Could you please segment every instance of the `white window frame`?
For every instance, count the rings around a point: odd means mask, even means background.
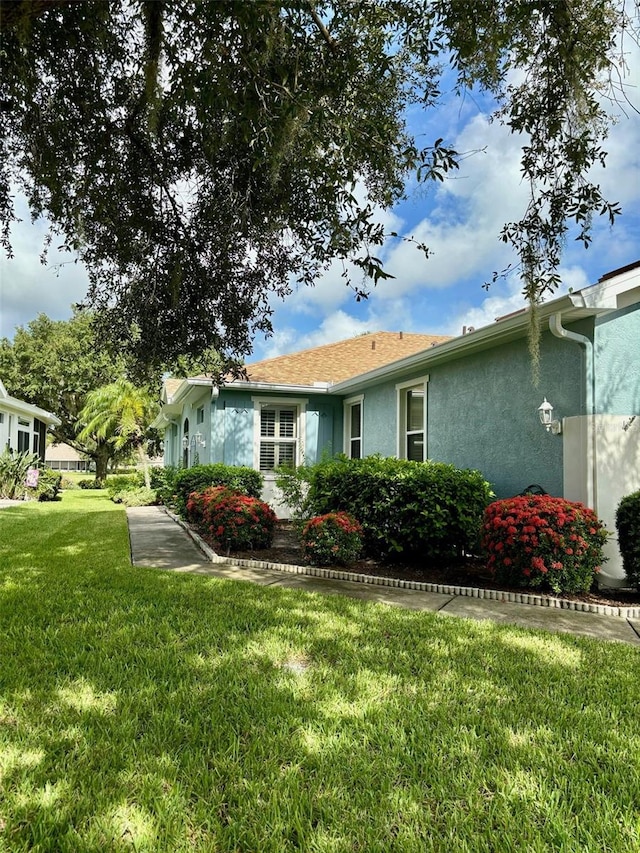
[[[17,421],[17,444],[18,452],[24,452],[31,453],[33,449],[33,420],[26,418],[22,416],[18,416]],[[26,436],[27,445],[26,449],[20,450],[20,444],[25,442],[23,437],[21,441],[21,436]]]
[[[282,440],[295,445],[294,460],[296,466],[301,464],[304,453],[304,446],[306,431],[306,409],[309,399],[280,397],[262,397],[252,396],[254,411],[253,469],[260,471],[260,449],[263,438],[261,434],[261,413],[263,409],[294,409],[295,436],[293,440]],[[262,473],[266,476],[273,476],[273,472],[265,469]]]
[[[396,456],[401,459],[407,459],[407,437],[409,433],[407,429],[407,409],[406,402],[407,392],[415,388],[420,388],[423,392],[423,457],[422,461],[426,461],[428,457],[427,438],[427,391],[429,379],[429,374],[395,385],[397,408],[397,435]]]
[[[344,437],[343,439],[344,453],[349,459],[354,458],[352,454],[352,443],[355,439],[360,441],[360,458],[364,458],[364,434],[363,436],[364,428],[364,394],[343,400],[343,407]],[[359,438],[351,435],[352,411],[352,407],[360,405],[360,434]]]

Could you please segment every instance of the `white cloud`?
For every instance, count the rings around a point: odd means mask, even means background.
[[[67,319],[71,314],[71,304],[82,300],[86,294],[89,280],[81,263],[74,263],[73,255],[56,250],[55,238],[49,251],[47,265],[41,264],[40,259],[47,227],[42,219],[31,225],[25,203],[21,202],[17,207],[17,213],[24,221],[14,224],[12,231],[13,259],[8,259],[0,254],[0,337],[11,337],[16,326],[25,325],[43,312],[53,319]]]
[[[499,318],[526,307],[527,303],[522,293],[522,284],[518,278],[514,277],[498,286],[500,293],[488,295],[478,306],[469,305],[458,310],[447,322],[443,330],[443,334],[460,335],[463,327],[481,328],[492,324]],[[583,268],[577,267],[560,268],[559,273],[562,280],[562,284],[558,291],[547,297],[545,301],[561,296],[571,290],[575,291],[588,286],[592,284]]]

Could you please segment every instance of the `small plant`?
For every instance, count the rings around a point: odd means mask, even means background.
[[[68,476],[63,475],[61,481],[60,488],[64,490],[77,490],[79,487],[77,482]]]
[[[307,561],[317,566],[332,565],[348,565],[356,560],[362,550],[363,534],[361,524],[346,512],[334,512],[315,517],[308,521],[302,532],[302,544],[304,556]]]
[[[103,485],[107,490],[109,497],[113,500],[115,495],[127,491],[132,491],[137,490],[145,484],[136,473],[131,474],[121,474],[109,476]]]
[[[93,479],[83,479],[78,481],[78,488],[86,490],[99,490],[104,488],[104,482],[99,480]]]
[[[223,486],[214,486],[201,493],[191,493],[187,502],[187,517],[197,526],[205,531],[227,551],[268,548],[272,543],[276,520],[276,515],[270,506],[257,498],[235,492]]]
[[[155,505],[157,502],[156,491],[142,487],[136,488],[127,488],[115,493],[111,496],[111,500],[115,503],[120,503],[127,507],[134,507]]]
[[[37,455],[27,452],[15,453],[5,450],[0,456],[0,497],[8,499],[20,499],[24,497],[26,489],[26,479],[28,470],[36,466],[38,462]]]
[[[618,533],[619,547],[623,560],[623,566],[628,582],[640,592],[640,490],[622,498],[616,512],[616,528]]]
[[[157,497],[163,503],[167,505],[172,504],[174,500],[175,490],[175,484],[178,473],[182,470],[176,466],[160,466],[150,468],[150,476],[151,488],[156,490]]]
[[[549,589],[557,593],[564,592],[576,593],[589,590],[604,560],[602,548],[609,534],[594,512],[582,504],[551,496],[526,495],[494,502],[486,508],[483,529],[483,545],[488,554],[488,566],[498,581],[510,585]]]
[[[39,501],[53,501],[58,499],[58,495],[61,488],[62,476],[60,473],[45,467],[39,469],[37,486],[27,489],[27,493],[29,493]]]

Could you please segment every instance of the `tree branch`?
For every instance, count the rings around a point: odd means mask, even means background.
[[[329,46],[333,54],[337,54],[337,44],[333,39],[317,13],[314,6],[310,4],[309,12],[324,39]]]

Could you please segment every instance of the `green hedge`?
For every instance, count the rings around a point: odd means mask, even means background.
[[[623,566],[627,579],[640,592],[640,490],[622,498],[616,512],[616,526],[618,534],[619,547],[623,560]]]
[[[287,501],[292,500],[298,517],[310,517],[338,511],[350,512],[363,526],[366,553],[385,558],[401,555],[408,559],[422,558],[442,562],[457,558],[466,553],[477,553],[484,509],[493,497],[490,486],[478,471],[459,469],[452,465],[430,462],[420,463],[377,456],[372,456],[361,460],[351,460],[341,456],[289,474],[282,472],[278,480]]]
[[[252,497],[261,498],[263,483],[263,477],[261,473],[250,468],[239,466],[231,466],[219,463],[217,464],[202,465],[180,470],[176,475],[173,483],[176,511],[184,518],[186,511],[186,505],[190,494],[194,492],[201,492],[210,486],[225,486],[234,491]]]

